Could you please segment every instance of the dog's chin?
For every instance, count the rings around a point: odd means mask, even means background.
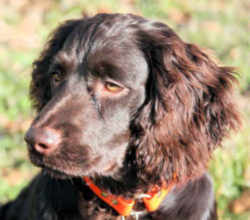
[[[29,156],[30,160],[32,164],[38,167],[42,168],[42,173],[56,179],[65,179],[80,178],[84,176],[113,176],[120,168],[117,163],[116,161],[106,164],[102,164],[98,166],[94,167],[89,164],[93,163],[83,164],[81,169],[73,169],[69,170],[67,169],[63,169],[58,166],[50,164],[44,162],[41,156],[37,155],[34,153],[30,153]]]
[[[60,171],[45,167],[42,168],[42,173],[46,175],[48,175],[53,178],[58,179],[71,179],[76,177],[77,176],[72,176]]]
[[[35,157],[34,157],[30,155],[30,160],[32,163],[34,165],[38,167],[42,168],[42,172],[44,175],[48,175],[53,178],[58,179],[70,179],[78,177],[81,177],[71,174],[67,173],[61,170],[59,170],[50,166],[48,166],[45,164],[40,160]]]
[[[108,167],[110,168],[106,170],[99,170],[95,172],[90,172],[90,171],[83,173],[79,174],[71,171],[72,172],[65,170],[60,170],[56,168],[50,167],[47,166],[43,164],[39,164],[38,166],[42,168],[42,170],[43,174],[48,175],[53,178],[58,179],[68,179],[77,178],[81,178],[84,176],[92,176],[92,177],[97,175],[98,176],[112,176],[117,172],[113,171],[116,169],[111,169],[114,167]],[[37,167],[37,164],[36,165]]]

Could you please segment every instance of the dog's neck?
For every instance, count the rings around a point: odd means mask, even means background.
[[[99,176],[94,178],[84,177],[82,179],[78,179],[78,188],[79,186],[82,193],[82,197],[92,198],[99,204],[104,203],[111,209],[115,210],[121,216],[128,216],[132,214],[130,213],[135,213],[135,207],[138,208],[138,206],[142,208],[143,212],[151,212],[157,210],[165,197],[172,188],[175,183],[167,184],[163,181],[162,185],[150,184],[143,183],[136,175],[133,175],[134,172],[130,172],[125,176],[121,177],[117,179],[110,177]]]
[[[122,216],[128,216],[136,212],[133,210],[135,209],[137,201],[138,199],[140,204],[142,200],[145,207],[145,211],[152,212],[157,210],[165,197],[171,189],[173,185],[173,184],[167,186],[165,182],[162,186],[155,185],[150,191],[149,191],[145,194],[141,194],[137,195],[132,199],[130,199],[124,198],[119,195],[115,195],[109,194],[101,189],[97,186],[94,183],[91,179],[87,177],[83,177],[83,179],[86,185],[91,189],[94,194],[104,202],[115,210]],[[137,213],[139,213],[138,210]]]

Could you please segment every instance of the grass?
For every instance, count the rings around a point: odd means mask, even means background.
[[[90,1],[84,0],[77,0],[73,1],[59,0],[51,1],[47,0],[41,1],[19,0],[19,4],[14,4],[9,1],[5,4],[0,2],[0,30],[4,33],[0,35],[0,55],[1,59],[0,70],[0,202],[4,202],[15,197],[37,171],[28,161],[23,135],[34,115],[28,96],[28,89],[30,78],[30,73],[33,60],[38,56],[39,52],[52,29],[65,20],[78,17],[82,14],[93,14],[103,12],[119,12],[123,13],[130,12],[142,15],[155,20],[160,20],[167,23],[186,41],[195,43],[205,48],[210,48],[223,64],[236,66],[239,73],[239,87],[237,97],[239,105],[242,110],[244,126],[240,133],[225,141],[224,148],[216,151],[210,166],[210,170],[214,180],[220,219],[227,220],[245,220],[250,219],[250,212],[236,213],[230,212],[229,204],[235,199],[240,197],[243,191],[250,188],[249,160],[250,156],[250,105],[249,101],[250,79],[250,71],[249,67],[250,61],[250,13],[250,2],[246,0],[198,0],[181,1],[177,0],[122,0],[118,1],[112,0],[102,1],[94,0]]]

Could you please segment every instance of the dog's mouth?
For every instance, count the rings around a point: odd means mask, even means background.
[[[119,164],[117,164],[117,161],[109,161],[109,163],[102,163],[101,160],[102,157],[99,155],[94,156],[96,157],[86,159],[85,161],[81,161],[81,164],[75,162],[70,160],[60,160],[56,157],[51,157],[49,158],[44,156],[29,148],[29,157],[31,162],[36,166],[42,168],[43,173],[57,179],[67,179],[78,178],[84,176],[91,176],[96,174],[101,175],[109,176],[114,174],[122,166]]]
[[[31,159],[31,161],[34,165],[39,167],[42,168],[42,172],[44,175],[48,175],[53,178],[58,179],[69,179],[76,178],[81,177],[76,175],[75,175],[71,173],[67,173],[66,171],[62,170],[60,170],[51,166],[48,166],[48,165],[41,162],[36,161],[32,161]]]
[[[42,173],[46,175],[48,175],[54,178],[61,179],[69,179],[75,177],[75,176],[68,174],[61,170],[55,168],[51,166],[50,166],[43,162],[43,157],[40,155],[30,151],[29,154],[30,161],[36,166],[42,168]]]
[[[90,161],[87,160],[81,164],[75,164],[71,162],[73,161],[60,160],[62,161],[55,159],[57,158],[49,158],[49,159],[41,155],[34,151],[30,150],[29,151],[29,158],[32,164],[33,164],[38,167],[42,168],[42,170],[43,174],[51,176],[52,178],[61,179],[66,179],[79,178],[79,177],[92,175],[96,171],[92,168],[96,166],[93,166],[98,163],[100,159],[100,155],[96,157]]]

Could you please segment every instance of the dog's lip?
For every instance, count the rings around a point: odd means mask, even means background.
[[[52,174],[54,176],[66,176],[70,177],[71,176],[62,171],[53,167],[49,166],[45,163],[43,161],[41,155],[39,155],[35,153],[35,154],[34,156],[34,152],[30,152],[30,161],[36,166],[42,168],[43,171],[45,171],[45,173]]]
[[[29,157],[32,164],[38,167],[42,168],[43,173],[55,178],[62,179],[78,178],[87,175],[91,175],[96,172],[94,171],[96,170],[92,170],[89,173],[91,166],[101,159],[100,154],[95,157],[90,161],[86,161],[86,163],[82,164],[83,170],[71,171],[61,167],[61,168],[57,166],[50,163],[46,162],[46,158],[42,155],[31,149],[28,150],[29,154]],[[113,165],[115,164],[112,164],[107,167],[105,167],[104,171],[108,173],[112,171],[115,166]]]
[[[54,178],[61,179],[67,179],[80,177],[83,175],[78,175],[70,172],[66,172],[68,171],[64,169],[58,169],[58,167],[55,167],[49,164],[43,162],[42,158],[35,158],[31,156],[30,159],[31,162],[36,166],[42,168],[43,173],[47,174]]]

